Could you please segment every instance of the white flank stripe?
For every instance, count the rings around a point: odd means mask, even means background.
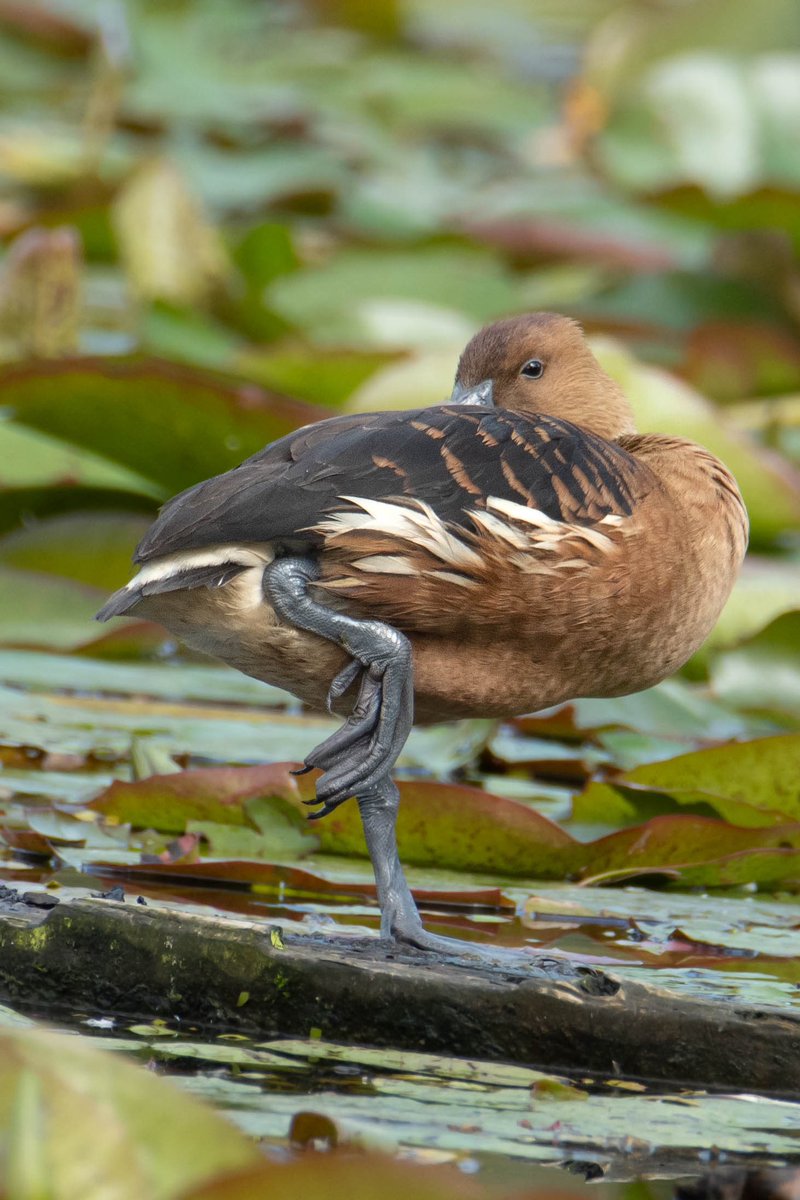
[[[194,551],[186,551],[156,559],[144,565],[137,574],[126,586],[126,590],[132,590],[144,584],[176,575],[197,567],[231,564],[253,567],[264,567],[273,560],[274,553],[270,545],[249,544],[251,545],[229,545]]]

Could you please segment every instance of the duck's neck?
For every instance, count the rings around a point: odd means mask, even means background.
[[[593,360],[591,367],[578,368],[569,394],[569,398],[565,397],[559,415],[608,440],[615,440],[637,432],[633,411],[620,386]],[[574,413],[566,411],[574,406]],[[577,399],[570,404],[573,396]]]

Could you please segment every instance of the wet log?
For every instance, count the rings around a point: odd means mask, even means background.
[[[277,927],[242,919],[85,895],[60,899],[47,893],[0,888],[0,1000],[13,1006],[56,1014],[105,1014],[140,1020],[163,1019],[202,1031],[235,1032],[257,1037],[306,1036],[315,1028],[328,1040],[522,1064],[540,1069],[699,1087],[742,1090],[800,1098],[800,1012],[681,995],[554,958],[537,958],[521,970],[485,966],[467,958],[442,960],[428,954],[389,949],[376,938],[281,932]]]

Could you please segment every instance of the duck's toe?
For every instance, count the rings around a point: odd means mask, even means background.
[[[324,808],[313,816],[324,816],[349,797],[367,794],[380,784],[391,769],[409,734],[413,718],[413,686],[410,674],[392,665],[379,674],[372,666],[366,673],[355,709],[340,730],[311,752],[306,763],[323,769],[324,773],[317,783],[317,800]]]

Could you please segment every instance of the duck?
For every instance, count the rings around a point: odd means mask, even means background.
[[[318,769],[315,819],[355,796],[376,881],[384,940],[428,952],[451,948],[452,941],[425,930],[400,863],[395,833],[400,794],[390,772],[414,724],[477,717],[509,718],[584,697],[616,697],[649,688],[682,666],[709,634],[733,586],[747,546],[749,519],[733,475],[712,453],[681,436],[637,432],[629,400],[594,357],[579,323],[564,315],[538,312],[501,319],[476,332],[461,355],[448,402],[419,408],[332,416],[277,440],[232,470],[192,486],[166,504],[136,550],[137,573],[97,614],[99,621],[126,615],[158,622],[185,644],[345,719],[340,728],[309,754],[301,770]]]

